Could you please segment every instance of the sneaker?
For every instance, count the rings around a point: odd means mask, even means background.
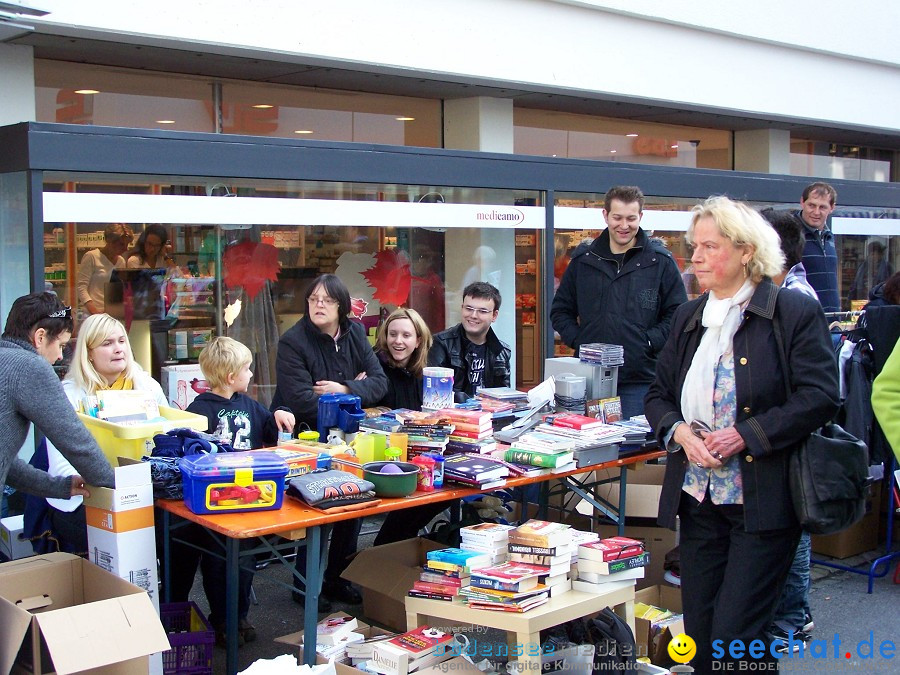
[[[240,618],[239,623],[238,630],[243,639],[243,643],[249,643],[255,641],[257,637],[257,633],[255,627],[249,623],[249,621],[245,618]]]
[[[668,583],[674,586],[679,587],[681,586],[680,577],[679,573],[673,570],[667,570],[664,574],[664,580]]]
[[[784,654],[788,653],[789,647],[792,652],[799,652],[801,644],[805,645],[811,641],[812,637],[809,633],[802,631],[794,631],[792,639],[786,630],[776,625],[771,627],[768,632],[774,646],[776,652]]]
[[[806,613],[804,618],[804,622],[803,626],[801,630],[806,633],[810,633],[814,630],[815,626],[812,616],[808,613]]]

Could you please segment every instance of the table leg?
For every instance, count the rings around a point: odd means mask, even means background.
[[[614,607],[614,611],[630,628],[633,634],[635,631],[635,625],[634,602],[633,600],[629,600]]]
[[[170,535],[171,515],[168,511],[160,509],[156,509],[157,513],[161,512],[163,516],[163,602],[167,603],[171,602],[171,585],[170,581],[171,577],[170,560],[171,550]]]
[[[238,615],[239,575],[239,548],[240,540],[229,537],[223,537],[226,551],[226,583],[225,596],[226,618],[226,672],[230,675],[238,673],[238,626],[239,622]]]
[[[521,651],[521,655],[518,660],[522,666],[521,673],[526,674],[541,674],[542,658],[540,646],[540,632],[530,633],[523,632],[516,634],[517,646]]]
[[[307,551],[305,577],[304,632],[304,636],[315,636],[317,631],[318,599],[321,591],[322,575],[320,560],[324,557],[321,550],[322,546],[322,527],[309,527],[306,533],[306,543]],[[303,663],[312,666],[316,661],[315,640],[304,639],[303,656]]]
[[[620,475],[619,482],[620,486],[619,493],[618,516],[617,520],[618,526],[617,532],[619,536],[625,536],[625,530],[626,498],[627,476],[627,468],[623,465],[620,469]]]

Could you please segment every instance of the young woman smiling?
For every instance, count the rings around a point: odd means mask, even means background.
[[[404,408],[420,410],[423,401],[422,380],[423,369],[427,364],[428,354],[432,344],[431,332],[420,315],[414,309],[396,308],[387,318],[379,329],[374,348],[388,380],[388,390],[378,405],[393,409]]]

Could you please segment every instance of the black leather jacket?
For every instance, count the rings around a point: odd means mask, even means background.
[[[429,353],[428,365],[454,369],[454,389],[455,399],[459,402],[476,393],[468,381],[469,362],[466,356],[468,341],[461,323],[433,335],[433,344]],[[492,329],[489,329],[486,338],[487,348],[483,387],[497,387],[510,386],[510,370],[511,350],[509,346],[498,338]]]

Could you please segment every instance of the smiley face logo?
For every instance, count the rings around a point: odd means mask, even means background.
[[[685,633],[681,633],[673,638],[668,645],[668,654],[676,663],[683,664],[689,662],[696,654],[696,645],[693,639]]]

